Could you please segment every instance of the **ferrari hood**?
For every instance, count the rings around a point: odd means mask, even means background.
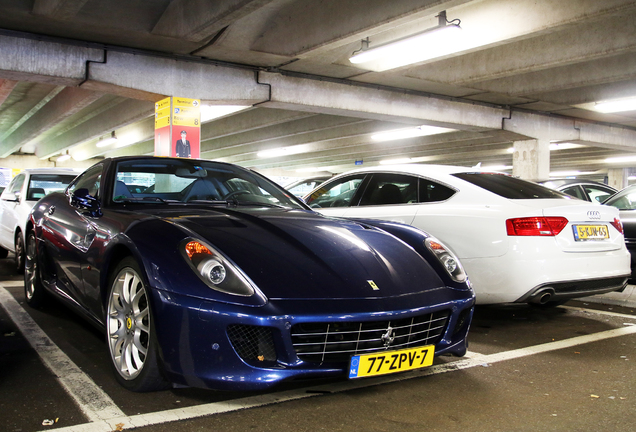
[[[259,288],[269,299],[325,299],[376,298],[402,296],[440,288],[445,285],[425,260],[412,248],[388,233],[359,223],[325,217],[313,212],[297,210],[262,209],[236,211],[223,209],[219,211],[201,213],[172,218],[173,222],[190,231],[191,235],[207,242],[232,260]]]

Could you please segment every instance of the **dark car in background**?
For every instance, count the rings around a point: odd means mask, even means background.
[[[553,179],[540,183],[543,185],[550,188],[567,194],[574,197],[597,204],[601,204],[617,191],[616,189],[606,184],[589,180],[579,179]]]
[[[50,194],[33,209],[27,228],[25,291],[26,302],[35,307],[52,294],[105,332],[110,362],[118,383],[132,391],[152,391],[175,385],[238,390],[261,390],[288,379],[336,376],[352,378],[409,370],[431,365],[434,356],[445,354],[464,356],[475,297],[458,258],[437,239],[411,226],[379,221],[345,221],[320,215],[283,189],[256,173],[230,164],[192,159],[141,157],[106,159],[86,170],[63,192]]]
[[[603,204],[618,208],[621,221],[623,225],[626,246],[631,255],[631,276],[630,283],[636,281],[636,184],[625,188],[604,201]]]

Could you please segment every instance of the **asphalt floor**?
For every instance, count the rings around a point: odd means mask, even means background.
[[[141,431],[344,431],[632,431],[636,421],[636,308],[589,301],[571,301],[561,307],[545,309],[525,305],[477,306],[469,335],[469,354],[464,358],[438,357],[431,368],[381,377],[356,380],[337,379],[288,383],[266,392],[225,392],[188,388],[141,394],[129,392],[118,385],[112,375],[104,336],[55,300],[37,311],[24,303],[22,278],[12,270],[12,259],[0,261],[0,431],[110,431],[135,429]]]

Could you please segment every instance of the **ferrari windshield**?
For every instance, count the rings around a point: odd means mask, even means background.
[[[155,159],[129,160],[118,162],[112,200],[117,203],[130,202],[168,202],[226,204],[281,207],[290,208],[303,208],[301,204],[293,198],[285,191],[267,179],[255,173],[233,165],[209,161],[181,159]]]

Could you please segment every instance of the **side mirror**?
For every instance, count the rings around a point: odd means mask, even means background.
[[[8,192],[4,194],[3,193],[2,199],[9,202],[18,202],[20,197],[20,192],[12,193],[14,192]]]
[[[93,217],[98,217],[102,216],[101,206],[100,201],[96,198],[90,195],[88,189],[82,188],[77,190],[72,194],[71,201],[71,205],[76,208],[81,210],[87,213]]]

